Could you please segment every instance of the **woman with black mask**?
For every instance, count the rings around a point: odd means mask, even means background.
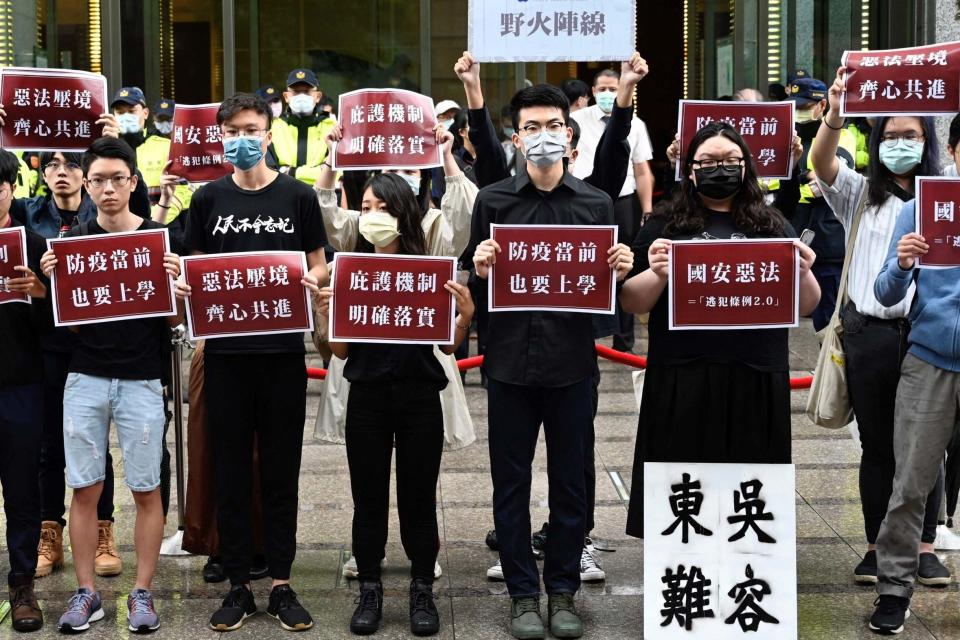
[[[709,239],[786,238],[797,236],[779,212],[765,204],[749,149],[735,129],[726,123],[714,122],[699,130],[686,151],[681,182],[671,198],[660,203],[633,243],[637,267],[624,285],[619,298],[625,310],[634,314],[650,313],[648,362],[641,402],[627,534],[643,537],[643,462],[702,462],[791,463],[791,436],[788,329],[715,330],[672,331],[668,327],[668,266],[672,240]],[[800,315],[808,315],[816,306],[821,292],[810,270],[816,255],[807,247],[796,240],[800,255]]]

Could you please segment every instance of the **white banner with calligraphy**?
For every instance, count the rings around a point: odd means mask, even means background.
[[[787,640],[797,639],[797,611],[795,473],[793,465],[694,463],[644,463],[644,638],[666,640],[683,638]]]
[[[636,2],[630,0],[469,0],[468,19],[468,48],[478,62],[620,61],[629,59],[635,49],[636,31]]]

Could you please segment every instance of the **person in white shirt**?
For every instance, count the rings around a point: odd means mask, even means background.
[[[619,241],[629,244],[640,229],[642,219],[652,211],[652,198],[654,178],[648,162],[652,159],[652,148],[646,126],[639,118],[633,117],[628,140],[633,171],[629,170],[619,197],[614,203],[614,213],[618,231]],[[582,180],[593,173],[595,153],[616,99],[619,83],[619,72],[605,68],[597,74],[594,80],[592,91],[596,104],[569,114],[580,126],[581,134],[578,146],[579,155],[571,174]],[[620,328],[613,341],[613,349],[628,352],[632,350],[634,343],[634,315],[623,312],[618,303],[618,319]]]

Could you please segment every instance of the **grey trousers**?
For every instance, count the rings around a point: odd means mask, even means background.
[[[891,498],[877,541],[878,573],[877,594],[911,598],[918,565],[918,552],[927,497],[936,482],[941,462],[954,430],[960,396],[960,373],[943,370],[908,353],[904,360],[896,396],[894,438],[896,468]]]

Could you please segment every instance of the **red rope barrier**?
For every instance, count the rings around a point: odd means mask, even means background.
[[[597,355],[607,360],[635,368],[645,369],[647,365],[647,357],[617,351],[603,345],[595,345]],[[476,356],[457,361],[459,371],[465,371],[482,366],[484,356]],[[812,384],[812,376],[790,378],[790,386],[791,390],[809,389]],[[309,379],[325,379],[328,370],[317,368],[307,368],[307,374]]]

